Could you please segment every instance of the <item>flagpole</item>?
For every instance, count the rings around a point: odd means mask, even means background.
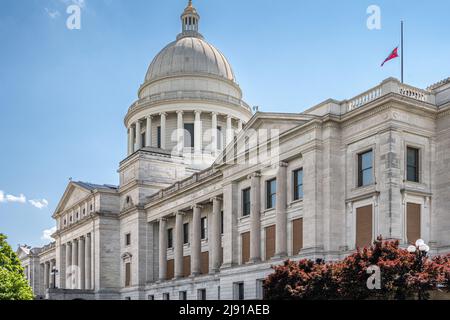
[[[404,32],[403,19],[401,22],[401,82],[404,83]]]

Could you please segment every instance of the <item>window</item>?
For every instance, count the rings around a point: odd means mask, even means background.
[[[173,246],[173,229],[171,228],[167,230],[167,238],[168,248],[172,248]]]
[[[161,143],[161,128],[159,125],[157,128],[157,148],[161,148],[162,144]]]
[[[198,300],[206,300],[206,289],[198,289],[197,296],[198,296]]]
[[[263,300],[265,296],[264,281],[264,279],[257,279],[256,282],[256,298],[260,300]]]
[[[190,123],[185,123],[184,126],[184,147],[189,148],[193,148],[194,146],[194,124]]]
[[[131,301],[131,297],[125,297],[124,300],[129,301]]]
[[[264,228],[266,229],[265,230],[265,244],[266,248],[265,249],[265,257],[267,261],[275,255],[275,248],[276,234],[275,236],[276,230],[275,225]]]
[[[87,214],[86,213],[86,209],[83,209],[83,215]]]
[[[407,223],[406,227],[407,233],[407,242],[410,244],[415,244],[416,240],[420,239],[421,237],[421,204],[407,203]]]
[[[221,211],[221,235],[223,235],[224,231],[224,213],[225,212]]]
[[[246,232],[241,234],[241,256],[242,264],[246,264],[250,259],[250,232]]]
[[[144,132],[142,133],[141,134],[141,146],[140,144],[139,149],[144,147],[146,144],[146,133]]]
[[[180,291],[179,294],[179,300],[187,300],[187,292],[185,291]]]
[[[363,207],[357,208],[356,213],[356,247],[362,248],[371,244],[372,244],[372,205]]]
[[[223,148],[222,145],[223,140],[222,129],[219,125],[217,128],[217,149],[220,150]]]
[[[298,169],[293,172],[293,193],[294,191],[293,200],[295,201],[303,198],[303,169]]]
[[[94,210],[93,209],[93,205],[91,203],[90,205],[90,211]]]
[[[242,190],[242,214],[243,216],[247,216],[250,215],[251,202],[250,197],[250,193],[251,189],[249,188]]]
[[[147,300],[154,300],[154,295],[148,295]]]
[[[292,233],[293,231],[292,240],[293,250],[292,254],[297,256],[300,252],[303,246],[303,218],[299,218],[292,221]]]
[[[415,182],[419,182],[419,149],[408,147],[407,150],[407,181]]]
[[[125,265],[125,287],[129,287],[131,284],[131,263],[127,262]]]
[[[276,203],[276,179],[273,179],[266,182],[266,209],[271,209],[275,207]]]
[[[207,219],[208,218],[204,217],[202,218],[201,219],[201,239],[203,240],[207,239]]]
[[[129,233],[128,232],[125,236],[125,244],[126,246],[130,246],[131,244],[131,234]]]
[[[358,187],[361,187],[369,185],[373,183],[373,154],[372,150],[365,152],[358,155]]]
[[[189,242],[189,223],[185,223],[183,226],[183,242],[184,244],[188,244]]]
[[[168,293],[163,293],[163,300],[170,300],[170,294]]]
[[[239,282],[234,284],[234,288],[235,292],[234,291],[235,300],[244,300],[245,296],[244,295],[244,284],[243,282]]]

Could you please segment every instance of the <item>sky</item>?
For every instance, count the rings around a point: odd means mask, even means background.
[[[179,18],[188,0],[0,0],[0,233],[6,233],[13,248],[20,244],[39,246],[46,244],[55,224],[51,217],[70,179],[105,184],[118,184],[118,164],[126,155],[126,130],[122,121],[128,108],[137,99],[137,91],[154,56],[180,32],[181,24]],[[193,0],[201,18],[199,31],[229,59],[244,94],[244,100],[251,106],[259,106],[259,111],[300,112],[329,98],[348,99],[374,86],[387,77],[400,77],[400,59],[391,60],[381,69],[380,64],[400,42],[400,20],[405,20],[405,82],[423,88],[450,76],[450,19],[450,1],[446,0],[326,0]],[[67,8],[74,3],[80,8],[81,29],[67,29]],[[366,22],[374,13],[366,11],[373,4],[380,9],[380,28],[369,29]]]

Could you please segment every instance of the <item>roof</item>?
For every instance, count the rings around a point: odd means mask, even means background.
[[[81,187],[92,191],[93,190],[117,190],[118,188],[118,186],[105,184],[103,185],[95,184],[87,182],[78,181],[73,183]]]

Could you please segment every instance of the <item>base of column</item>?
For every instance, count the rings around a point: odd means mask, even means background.
[[[282,253],[277,254],[270,259],[272,260],[277,260],[281,259],[286,258],[288,257],[287,253],[284,252]]]
[[[188,277],[193,278],[201,275],[201,273],[199,272],[192,272],[190,276]]]
[[[251,258],[247,264],[253,264],[260,263],[262,261],[261,258]]]

